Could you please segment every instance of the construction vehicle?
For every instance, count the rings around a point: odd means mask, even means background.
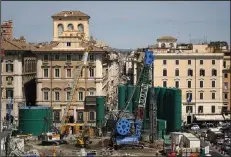
[[[132,148],[136,147],[140,148],[144,148],[144,145],[140,142],[141,136],[142,123],[144,119],[144,113],[146,105],[146,100],[148,92],[148,89],[151,85],[151,81],[150,74],[152,67],[152,66],[154,59],[153,52],[146,50],[145,49],[145,54],[144,65],[142,69],[142,71],[139,77],[138,82],[127,102],[124,109],[118,113],[116,123],[116,125],[112,134],[111,141],[111,146],[112,146],[116,149],[120,147],[132,147]],[[135,113],[134,119],[131,119],[126,110],[128,106],[132,100],[134,94],[137,86],[140,86],[141,88],[139,99],[139,103]]]
[[[77,142],[76,140],[76,146],[78,147],[85,148],[89,148],[89,144],[93,141],[90,140],[90,135],[89,137],[90,131],[90,129],[88,128],[84,128],[84,129],[81,133],[80,131],[80,135],[76,137]]]
[[[70,110],[73,98],[77,90],[77,85],[79,78],[80,78],[83,67],[87,64],[88,56],[89,53],[92,49],[92,41],[90,41],[90,46],[89,46],[86,48],[81,61],[76,70],[74,74],[74,79],[71,86],[72,88],[70,95],[70,98],[66,106],[66,108],[64,112],[64,114],[61,121],[61,131],[52,125],[52,130],[55,130],[53,131],[45,133],[44,133],[38,138],[42,139],[42,143],[54,143],[56,144],[67,143],[67,141],[63,139],[65,139],[65,138],[69,133],[71,125],[65,125],[69,120],[69,113],[68,111]]]

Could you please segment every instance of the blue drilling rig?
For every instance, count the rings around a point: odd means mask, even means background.
[[[146,101],[148,92],[148,88],[152,85],[152,79],[150,76],[154,60],[154,56],[152,51],[145,50],[145,55],[143,67],[141,73],[139,77],[138,82],[133,91],[131,95],[126,103],[125,108],[117,114],[116,124],[112,134],[111,140],[111,144],[112,144],[114,148],[123,147],[130,147],[134,148],[135,147],[144,148],[144,145],[140,142],[142,125],[144,118],[144,113],[146,106]],[[126,110],[129,104],[132,99],[138,85],[139,87],[140,85],[141,89],[139,99],[139,103],[136,110],[135,114],[132,119],[131,116],[126,116]]]

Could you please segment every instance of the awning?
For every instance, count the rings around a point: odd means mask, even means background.
[[[230,120],[231,116],[230,118],[231,115],[229,114],[223,114],[225,120]]]
[[[224,119],[223,115],[195,115],[196,120],[199,121],[224,121]]]

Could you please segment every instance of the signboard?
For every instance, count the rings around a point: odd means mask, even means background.
[[[206,146],[205,149],[205,154],[209,154],[209,146]]]

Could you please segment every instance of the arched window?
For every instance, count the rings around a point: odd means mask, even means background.
[[[68,24],[68,26],[67,26],[69,31],[72,30],[74,30],[74,28],[72,24]]]
[[[78,27],[78,31],[82,33],[84,32],[84,28],[83,24],[79,24]]]
[[[165,48],[166,47],[165,43],[162,43],[161,46],[161,48]]]
[[[217,76],[217,70],[216,69],[212,69],[212,76]]]
[[[175,44],[171,43],[169,44],[172,49],[174,46],[174,45]]]
[[[176,69],[175,72],[175,76],[179,76],[179,69]]]
[[[204,69],[200,69],[200,76],[205,76],[205,70]]]
[[[163,76],[167,76],[167,70],[165,68],[163,71]]]
[[[64,30],[63,26],[64,25],[60,24],[58,26],[58,36],[61,36]]]

